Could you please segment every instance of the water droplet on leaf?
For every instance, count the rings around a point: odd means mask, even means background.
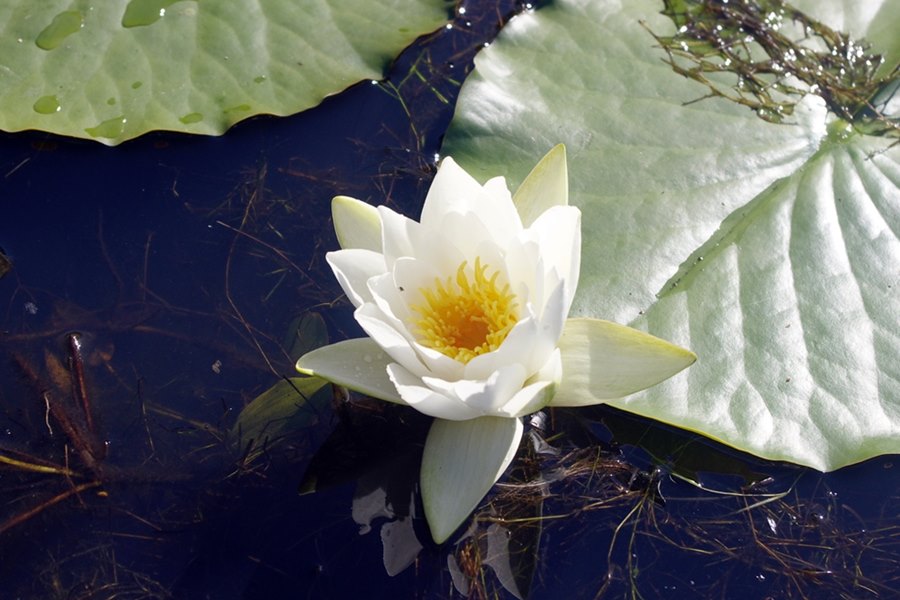
[[[153,24],[165,15],[166,8],[173,4],[179,0],[131,0],[126,7],[122,20],[122,26],[128,28],[146,26]]]
[[[191,124],[199,122],[203,120],[203,114],[196,112],[192,112],[194,113],[189,113],[179,118],[179,121],[184,124]]]
[[[93,137],[100,137],[112,139],[121,136],[124,130],[124,127],[127,120],[123,115],[106,120],[95,126],[84,130]]]
[[[243,112],[247,112],[251,110],[251,106],[247,104],[242,104],[234,106],[223,109],[223,113],[228,114]]]
[[[51,50],[57,47],[70,35],[77,32],[83,27],[84,23],[83,14],[79,11],[74,10],[70,11],[65,11],[55,16],[52,22],[40,32],[35,41],[36,46],[44,50]]]
[[[33,110],[40,114],[52,114],[58,112],[61,107],[57,97],[53,95],[47,95],[39,98],[33,105]]]

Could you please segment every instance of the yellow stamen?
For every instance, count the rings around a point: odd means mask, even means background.
[[[437,277],[432,288],[421,288],[423,303],[409,306],[418,316],[411,319],[412,328],[421,343],[465,364],[477,356],[497,349],[518,320],[517,304],[508,284],[499,285],[498,280],[499,271],[487,278],[487,266],[481,264],[480,258],[476,258],[471,280],[466,271],[467,261],[463,261],[458,268],[455,279],[449,276],[444,283]]]

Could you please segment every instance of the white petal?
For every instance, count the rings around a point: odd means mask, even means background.
[[[557,347],[563,332],[569,307],[566,303],[568,299],[568,282],[560,281],[550,294],[544,307],[541,316],[537,336],[532,346],[532,362],[528,365],[533,368],[539,368]]]
[[[561,351],[557,348],[547,361],[531,379],[530,381],[551,381],[557,385],[561,382],[563,373],[562,364]]]
[[[483,191],[499,201],[505,202],[507,201],[512,202],[512,196],[509,190],[505,177],[501,176],[490,178],[482,187]]]
[[[403,257],[394,262],[393,274],[393,283],[397,293],[393,299],[406,305],[406,309],[395,309],[398,316],[402,314],[407,316],[411,313],[408,309],[410,304],[419,304],[423,302],[421,290],[425,288],[432,288],[435,284],[436,280],[446,276],[441,272],[437,271],[434,265],[418,258]]]
[[[626,326],[602,320],[577,318],[568,320],[559,346],[562,356],[562,380],[555,396],[551,402],[552,406],[580,406],[596,404],[609,399],[622,397],[654,385],[674,375],[694,362],[697,358],[692,352],[651,335]]]
[[[373,317],[385,324],[404,338],[417,357],[419,363],[428,372],[445,379],[458,379],[464,374],[464,364],[433,349],[424,346],[417,341],[414,329],[407,321],[410,312],[401,293],[396,288],[390,275],[371,280],[369,288],[379,312],[366,309],[365,314]],[[420,376],[424,374],[420,366],[408,365],[406,358],[397,358],[399,362]],[[410,259],[400,259],[406,263]]]
[[[369,279],[386,272],[384,256],[374,251],[363,249],[347,249],[327,253],[326,258],[342,288],[353,305],[358,307],[365,303],[373,300],[367,284]]]
[[[496,417],[484,417],[467,421],[454,421],[436,420],[429,431],[423,454],[420,481],[425,516],[435,542],[442,543],[453,533],[479,503],[510,464],[518,448],[523,430],[522,420]]]
[[[472,205],[482,193],[482,186],[450,157],[446,157],[442,161],[429,189],[423,208],[421,218],[422,223],[432,228],[439,229],[445,215],[451,212],[469,212],[474,209]]]
[[[539,324],[535,318],[527,317],[520,320],[510,331],[498,349],[475,357],[466,364],[462,377],[471,380],[485,380],[495,371],[505,365],[514,364],[519,364],[526,368],[531,361],[532,345],[538,337]]]
[[[552,381],[540,381],[524,387],[504,406],[500,412],[501,416],[516,417],[528,415],[540,410],[549,404],[555,392],[556,386]]]
[[[376,208],[364,202],[345,196],[337,196],[332,201],[332,216],[335,230],[339,243],[343,249],[357,248],[370,250],[382,253],[382,243],[381,219]]]
[[[506,267],[510,285],[520,303],[531,303],[537,306],[542,306],[544,302],[543,282],[544,276],[540,255],[540,247],[536,241],[527,239],[527,234],[521,235],[507,247],[505,258]]]
[[[368,282],[368,290],[376,305],[389,319],[391,325],[411,341],[414,339],[408,332],[408,328],[406,324],[410,312],[404,297],[406,293],[402,293],[398,290],[393,274],[387,273],[371,278]],[[400,259],[406,261],[412,259]]]
[[[508,416],[517,417],[524,416],[535,412],[543,408],[550,403],[555,394],[562,377],[561,353],[557,348],[548,360],[535,375],[529,379],[530,383],[521,390],[501,409],[501,413]]]
[[[504,178],[499,176],[487,181],[483,188],[484,193],[475,212],[480,220],[492,231],[494,239],[502,245],[506,245],[511,238],[517,235],[523,230],[522,222]]]
[[[568,183],[565,145],[559,144],[550,150],[536,165],[522,183],[513,197],[515,205],[525,227],[530,226],[540,215],[553,206],[566,206],[568,202]]]
[[[485,380],[468,380],[464,379],[451,381],[428,377],[423,377],[423,382],[430,388],[440,393],[457,398],[470,407],[479,411],[479,415],[489,415],[496,414],[523,386],[528,375],[523,367],[518,364],[508,364],[496,370]]]
[[[513,328],[497,350],[473,358],[466,366],[462,376],[468,379],[486,379],[490,373],[508,364],[519,364],[525,367],[528,378],[545,364],[557,347],[565,321],[565,314],[563,304],[566,290],[561,282],[550,296],[542,318],[530,316],[521,319]]]
[[[391,270],[395,260],[400,257],[414,255],[413,248],[410,238],[421,225],[409,218],[396,212],[385,206],[378,206],[378,210],[382,225],[382,245],[387,268]]]
[[[557,206],[548,210],[538,217],[527,231],[540,246],[539,252],[542,260],[545,273],[555,272],[567,283],[569,294],[566,303],[567,314],[579,280],[581,249],[581,214],[579,208],[566,206]]]
[[[373,316],[404,338],[419,361],[406,367],[418,374],[424,374],[419,367],[424,366],[426,372],[432,373],[439,377],[450,379],[458,379],[464,374],[464,365],[458,361],[418,342],[414,330],[401,315],[408,316],[409,312],[399,293],[394,287],[389,275],[370,281],[370,290],[375,298],[375,304],[380,312],[367,310],[366,314]],[[397,358],[401,364],[407,365],[407,358]]]
[[[459,361],[443,354],[438,351],[416,342],[412,344],[419,358],[425,365],[429,372],[435,376],[443,379],[454,380],[462,378],[465,371],[465,365]]]
[[[454,213],[466,215],[480,221],[499,244],[505,245],[509,239],[522,230],[521,221],[503,177],[492,179],[483,187],[455,163],[452,158],[447,157],[442,162],[430,189],[423,209],[421,222],[431,228],[442,229],[448,216]],[[455,240],[457,236],[448,233],[448,237]]]
[[[403,403],[395,387],[388,377],[386,369],[389,359],[377,344],[370,337],[347,340],[319,348],[300,357],[296,364],[296,368],[299,372],[309,375],[315,375],[334,383],[376,398],[392,402]]]
[[[454,275],[465,257],[454,244],[454,240],[445,234],[444,228],[430,228],[397,213],[381,205],[378,209],[382,219],[385,262],[388,269],[392,270],[398,259],[411,257],[423,261],[444,277]]]
[[[487,243],[496,247],[498,243],[495,234],[496,226],[483,223],[481,219],[475,217],[473,213],[449,213],[443,218],[441,231],[454,241],[455,247],[459,249],[461,258],[470,261],[471,265],[476,257],[481,257],[483,262],[487,259],[479,254],[479,249]],[[490,264],[496,269],[499,265]],[[458,268],[459,263],[455,263]]]
[[[457,398],[442,394],[424,385],[422,380],[397,363],[392,363],[387,366],[387,374],[404,403],[427,415],[449,420],[467,420],[482,416],[481,412],[468,406]]]
[[[398,312],[405,317],[406,313],[406,303],[399,298],[397,288],[394,282],[394,276],[390,273],[383,273],[375,277],[370,278],[366,286],[373,301],[384,314],[392,319],[392,324],[398,323],[405,328],[402,322],[402,317],[397,314]]]
[[[354,317],[367,334],[394,360],[418,376],[427,375],[428,371],[406,337],[391,324],[391,319],[386,315],[374,304],[366,304],[354,311]]]

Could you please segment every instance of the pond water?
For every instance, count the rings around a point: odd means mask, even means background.
[[[415,215],[421,206],[462,79],[475,53],[522,4],[487,0],[467,3],[450,27],[420,41],[395,63],[386,82],[360,84],[293,118],[252,118],[218,139],[156,133],[114,148],[32,132],[0,135],[0,274],[0,330],[0,587],[3,598],[757,598],[889,598],[900,588],[900,466],[891,455],[828,474],[755,459],[697,436],[605,407],[543,413],[532,419],[520,456],[464,528],[443,547],[431,542],[416,491],[418,464],[428,419],[412,411],[325,388],[311,397],[282,386],[283,409],[254,418],[240,413],[253,399],[293,374],[293,362],[309,346],[361,335],[323,257],[335,244],[328,205],[338,192]]]

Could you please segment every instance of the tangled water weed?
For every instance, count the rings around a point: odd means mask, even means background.
[[[882,112],[897,89],[900,65],[885,71],[883,55],[872,52],[871,44],[834,30],[781,0],[759,0],[755,2],[731,2],[720,0],[666,0],[663,13],[672,19],[677,32],[670,36],[652,35],[668,55],[667,61],[676,73],[707,86],[708,94],[702,98],[719,97],[746,106],[767,122],[781,123],[793,113],[794,106],[807,93],[822,97],[831,112],[864,134],[900,137],[899,115]]]

